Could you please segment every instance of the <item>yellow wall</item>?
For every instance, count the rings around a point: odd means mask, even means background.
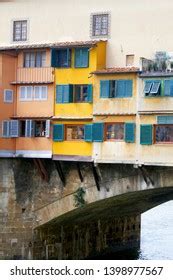
[[[127,143],[123,140],[124,141],[106,141],[99,143],[94,142],[93,145],[93,159],[97,162],[118,162],[131,163],[135,163],[136,157],[136,147],[137,147],[136,143],[137,139],[135,139],[135,143]],[[134,116],[109,116],[105,117],[95,117],[95,122],[102,122],[107,123],[116,122],[114,123],[123,122],[121,123],[131,122],[135,123],[136,121],[136,117]]]
[[[138,154],[139,162],[143,164],[154,164],[152,165],[158,164],[162,165],[171,164],[173,165],[173,144],[171,143],[160,143],[158,144],[154,143],[151,145],[140,145],[139,143],[138,150]],[[157,116],[155,115],[146,115],[148,116],[141,115],[140,118],[140,124],[157,124]],[[153,132],[153,136],[154,138],[154,134]]]
[[[95,75],[94,80],[94,89],[93,110],[93,114],[103,114],[103,112],[106,114],[136,114],[137,108],[136,104],[137,90],[137,74],[129,74],[126,73],[122,74],[117,74]],[[132,97],[124,98],[100,98],[100,80],[120,80],[123,79],[129,79],[133,80],[133,88]]]
[[[81,156],[91,156],[92,154],[92,143],[90,143],[83,141],[65,141],[61,142],[53,142],[53,155],[57,155],[74,156],[72,155]],[[79,121],[74,123],[69,121],[67,122],[63,122],[64,125],[69,124],[77,124],[75,125],[82,124],[88,124],[88,122],[86,123]],[[61,122],[56,122],[53,124],[57,124]]]
[[[87,68],[74,68],[74,48],[72,51],[72,61],[71,68],[56,68],[55,73],[55,83],[60,85],[63,84],[93,84],[94,80],[92,75],[90,73],[95,70],[105,68],[106,58],[106,42],[99,42],[98,41],[97,46],[91,48],[89,52],[89,67]],[[61,116],[82,117],[91,116],[92,114],[92,108],[93,108],[92,104],[86,103],[82,103],[60,104],[56,104],[56,95],[55,98],[55,115],[57,116]],[[93,90],[93,96],[94,94],[94,88]]]

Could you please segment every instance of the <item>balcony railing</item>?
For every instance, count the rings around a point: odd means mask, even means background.
[[[53,68],[49,67],[44,67],[40,68],[18,68],[17,71],[17,77],[15,83],[50,83],[54,81],[54,79]]]

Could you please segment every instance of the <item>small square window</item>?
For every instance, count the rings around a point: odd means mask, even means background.
[[[133,66],[134,64],[134,55],[126,55],[126,66]]]
[[[13,21],[13,41],[27,41],[27,20],[22,20],[20,21]]]
[[[5,90],[4,91],[4,102],[7,103],[12,103],[13,101],[13,90],[7,89]]]
[[[100,36],[104,37],[109,35],[109,14],[107,13],[102,13],[98,14],[93,14],[92,17],[92,36],[95,37]]]

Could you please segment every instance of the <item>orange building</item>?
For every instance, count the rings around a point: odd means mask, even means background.
[[[2,136],[0,144],[0,150],[1,154],[5,153],[6,156],[10,156],[36,158],[51,158],[52,154],[51,126],[50,121],[54,113],[54,70],[51,66],[51,50],[49,45],[45,44],[46,45],[15,46],[11,47],[1,48],[1,55],[2,59],[1,66],[2,70],[1,78],[3,81],[1,91],[5,92],[6,89],[13,89],[13,98],[4,102],[5,99],[1,99],[1,104],[2,112],[1,116],[2,130]],[[8,71],[9,67],[10,69],[10,77]],[[7,92],[7,98],[9,98],[9,93]],[[10,149],[11,153],[6,153]],[[10,67],[14,64],[13,68]]]

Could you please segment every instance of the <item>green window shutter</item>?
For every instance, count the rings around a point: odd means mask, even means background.
[[[87,68],[89,65],[89,52],[88,48],[79,48],[75,49],[75,67],[78,68]]]
[[[110,81],[108,80],[101,80],[100,83],[100,98],[109,98],[110,92]]]
[[[64,141],[64,125],[62,124],[57,124],[53,126],[53,141],[57,142],[61,142]]]
[[[173,80],[165,80],[164,83],[164,96],[173,96]]]
[[[56,88],[56,103],[63,103],[63,85],[57,85]]]
[[[173,124],[173,116],[158,116],[157,119],[157,123],[160,124]]]
[[[152,145],[153,141],[153,126],[149,124],[143,124],[145,125],[141,125],[140,128],[140,144],[143,145]]]
[[[63,85],[63,103],[72,103],[73,99],[73,86],[71,85]]]
[[[85,129],[84,138],[86,142],[92,142],[92,140],[93,136],[92,138],[93,125],[91,124],[87,124],[86,126],[85,124]]]
[[[58,67],[58,61],[57,54],[57,50],[56,49],[52,49],[51,52],[51,67]]]
[[[125,88],[124,97],[132,97],[132,89],[133,81],[131,80],[126,80],[125,83]]]
[[[88,90],[87,95],[87,102],[92,103],[93,101],[93,86],[94,85],[90,84],[88,86],[87,92]]]
[[[94,123],[93,126],[93,142],[103,142],[104,134],[104,124],[102,123]]]
[[[126,83],[124,80],[117,80],[117,86],[116,93],[116,97],[120,98],[125,97],[125,93]]]
[[[130,143],[134,143],[135,141],[135,123],[125,123],[125,142]]]
[[[149,81],[145,81],[144,92],[145,96],[149,95],[150,91],[152,87],[153,82],[148,80]]]

